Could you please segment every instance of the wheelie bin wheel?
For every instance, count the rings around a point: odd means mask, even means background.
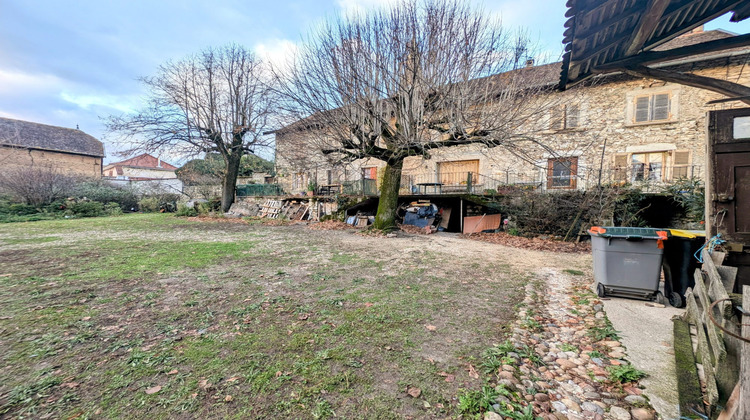
[[[675,292],[671,292],[668,299],[670,305],[677,308],[681,308],[683,303],[682,299],[679,293]]]
[[[597,293],[598,297],[605,297],[606,295],[605,289],[603,285],[600,283],[598,283],[597,286]]]

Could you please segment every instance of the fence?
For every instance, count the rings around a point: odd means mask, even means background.
[[[279,184],[246,184],[244,185],[238,185],[236,188],[236,193],[237,197],[262,196],[276,196],[284,194],[281,187]]]
[[[740,379],[740,369],[742,360],[750,355],[741,356],[743,346],[742,331],[738,326],[747,322],[747,316],[735,313],[734,307],[742,304],[736,294],[730,298],[737,272],[737,268],[718,265],[723,259],[723,253],[715,252],[713,256],[703,249],[703,268],[695,271],[695,286],[686,293],[687,310],[683,319],[675,319],[675,352],[680,390],[680,400],[681,414],[687,416],[713,417],[716,406],[721,397],[727,398],[734,392],[738,392],[742,383]],[[702,380],[706,395],[701,396],[697,372],[692,374],[696,363],[701,365],[703,374]],[[687,328],[679,325],[686,322],[695,328],[695,337],[691,339]],[[697,341],[697,350],[694,355],[692,341]],[[750,294],[750,288],[744,291]]]

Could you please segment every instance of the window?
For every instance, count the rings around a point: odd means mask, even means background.
[[[365,168],[362,168],[362,177],[365,179],[377,179],[377,167],[369,167]]]
[[[664,165],[666,152],[657,152],[655,153],[635,153],[631,155],[631,163],[632,167],[631,182],[647,180],[654,181],[662,181],[664,178]]]
[[[553,110],[550,122],[550,130],[562,130],[575,128],[579,127],[579,107],[576,103],[575,105],[564,105]]]
[[[666,121],[670,120],[672,116],[671,111],[671,98],[669,93],[659,93],[650,95],[640,96],[634,97],[634,104],[633,123],[640,123],[662,121]]]
[[[693,175],[691,163],[691,152],[684,150],[676,150],[671,152],[663,151],[628,153],[624,153],[615,155],[612,175],[613,181],[625,182],[654,181],[659,182],[687,178]]]
[[[569,157],[567,158],[560,158],[548,159],[547,180],[547,189],[576,189],[576,182],[578,161],[578,157]]]

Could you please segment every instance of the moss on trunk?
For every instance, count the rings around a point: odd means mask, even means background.
[[[239,171],[239,168],[241,160],[241,155],[236,152],[225,157],[225,163],[226,163],[224,175],[222,181],[222,186],[221,209],[224,213],[228,212],[234,201],[236,189],[236,183]]]
[[[384,169],[383,177],[380,188],[380,196],[375,221],[373,226],[375,229],[388,230],[396,228],[396,216],[403,163],[403,158],[394,162],[389,162]]]

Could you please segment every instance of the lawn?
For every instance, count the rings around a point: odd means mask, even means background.
[[[306,227],[188,221],[168,215],[158,214],[0,224],[0,417],[23,418],[445,418],[458,417],[458,395],[483,386],[476,374],[484,350],[504,340],[506,329],[517,311],[524,284],[534,276],[496,259],[484,257],[481,250],[495,245],[454,238],[443,244],[437,235],[389,238],[358,235],[351,231],[315,231]]]

